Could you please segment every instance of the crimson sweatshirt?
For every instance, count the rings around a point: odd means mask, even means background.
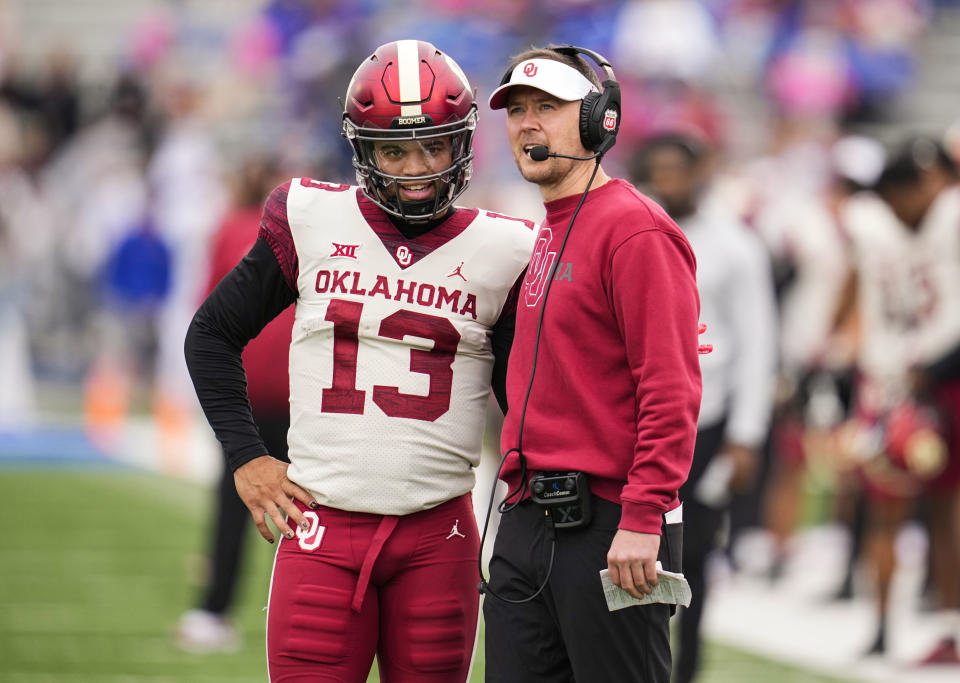
[[[541,227],[520,296],[515,335],[507,373],[508,409],[502,435],[503,452],[521,445],[529,471],[586,471],[594,494],[622,505],[620,528],[659,535],[662,513],[676,506],[678,488],[686,479],[692,459],[701,392],[698,346],[699,303],[694,255],[684,235],[664,211],[625,181],[615,179],[589,192],[554,271],[540,334],[533,385],[526,403],[547,276],[555,260],[580,194],[546,203],[547,216]],[[514,489],[521,482],[518,456],[513,452],[505,462],[502,478]]]

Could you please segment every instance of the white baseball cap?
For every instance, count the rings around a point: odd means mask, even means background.
[[[509,90],[513,86],[529,86],[543,91],[563,101],[571,101],[583,99],[589,92],[598,92],[597,87],[575,68],[557,60],[542,58],[536,58],[521,62],[513,69],[507,82],[499,86],[490,96],[489,105],[493,110],[505,108]]]

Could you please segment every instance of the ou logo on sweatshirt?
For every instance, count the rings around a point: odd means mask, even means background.
[[[523,286],[524,300],[526,307],[533,307],[537,305],[546,290],[547,278],[557,259],[557,252],[551,249],[552,241],[552,230],[545,227],[540,230],[531,258]],[[573,281],[572,268],[572,263],[559,262],[553,276],[554,281]]]

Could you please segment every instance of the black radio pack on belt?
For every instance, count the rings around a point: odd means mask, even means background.
[[[539,472],[530,479],[531,500],[549,510],[556,528],[576,528],[589,524],[591,515],[590,503],[591,499],[587,475],[582,472]]]

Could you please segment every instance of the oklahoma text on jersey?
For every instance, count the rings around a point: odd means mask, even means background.
[[[428,283],[408,282],[403,279],[392,279],[379,273],[375,278],[365,277],[358,271],[345,271],[321,269],[317,271],[315,289],[316,293],[333,295],[338,293],[372,297],[380,296],[388,300],[403,301],[407,303],[449,311],[463,316],[469,314],[475,321],[477,317],[477,297],[471,293],[464,294],[459,288],[449,292],[444,286],[438,286]]]

